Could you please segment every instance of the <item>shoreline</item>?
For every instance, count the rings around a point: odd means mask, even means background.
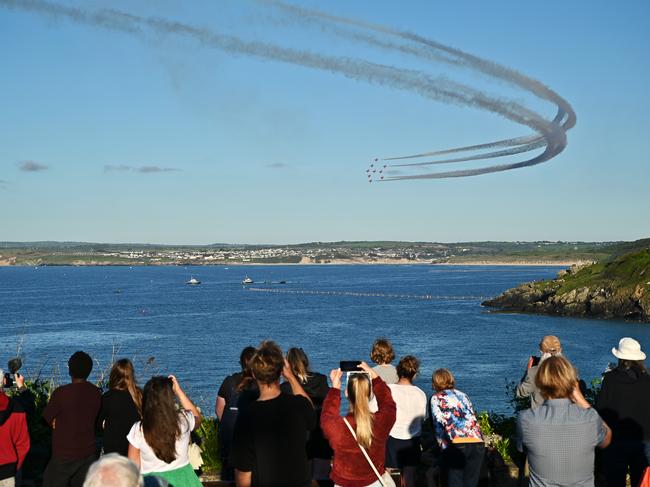
[[[593,263],[593,261],[585,260],[564,260],[560,261],[546,260],[492,260],[441,262],[398,260],[389,260],[385,259],[376,261],[356,260],[334,260],[327,262],[267,262],[242,262],[220,263],[146,263],[142,262],[124,263],[104,263],[96,261],[82,262],[72,262],[63,264],[33,263],[13,263],[5,261],[0,261],[0,267],[209,267],[282,266],[317,266],[340,265],[419,265],[438,266],[517,266],[521,267],[528,266],[541,266],[570,267],[576,265],[580,266]]]

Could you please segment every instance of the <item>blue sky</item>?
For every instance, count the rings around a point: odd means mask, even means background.
[[[114,242],[200,243],[223,242],[260,243],[382,239],[444,241],[497,240],[628,240],[650,236],[650,137],[650,39],[648,2],[498,2],[417,2],[343,1],[302,1],[301,6],[413,32],[513,68],[548,85],[572,104],[579,122],[568,134],[568,146],[558,157],[534,167],[468,178],[366,184],[364,172],[371,158],[447,148],[530,134],[530,130],[488,112],[427,100],[415,93],[349,79],[339,74],[221,51],[184,36],[143,31],[135,35],[9,7],[0,0],[0,240],[72,240]],[[447,77],[505,99],[513,99],[552,118],[554,107],[527,94],[473,72],[439,64],[425,64],[344,39],[250,1],[94,1],[58,3],[91,11],[108,8],[143,16],[156,16],[244,39],[332,56],[346,56]]]

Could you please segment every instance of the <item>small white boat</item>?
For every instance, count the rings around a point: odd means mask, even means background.
[[[242,284],[246,285],[248,284],[252,284],[254,283],[253,279],[252,279],[248,276],[246,276],[244,280],[243,279]]]
[[[190,280],[186,281],[186,284],[189,285],[197,285],[201,284],[201,281],[193,277]]]

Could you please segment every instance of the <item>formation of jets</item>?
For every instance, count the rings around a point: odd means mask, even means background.
[[[377,165],[376,169],[375,164],[379,162],[379,158],[375,158],[373,162],[366,171],[369,183],[373,183],[373,173],[379,176],[381,181],[384,179],[383,172],[387,165],[385,164],[382,166]]]

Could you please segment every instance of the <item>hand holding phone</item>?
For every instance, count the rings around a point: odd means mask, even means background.
[[[336,389],[341,389],[341,387],[342,377],[343,373],[341,369],[333,369],[330,373],[330,378],[332,383],[332,387]]]
[[[345,361],[340,361],[340,370],[343,372],[359,371],[362,369],[358,366],[361,364],[361,361],[349,360]]]
[[[529,369],[534,366],[536,366],[539,364],[540,358],[539,356],[533,355],[529,358],[529,359],[527,368]]]

